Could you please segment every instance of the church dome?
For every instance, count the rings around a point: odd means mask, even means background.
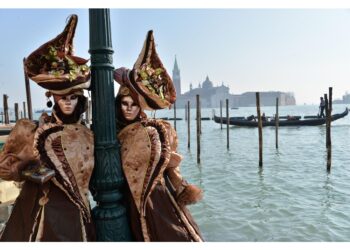
[[[209,88],[213,88],[213,83],[210,81],[208,76],[207,75],[206,79],[202,84],[202,88],[209,89]]]

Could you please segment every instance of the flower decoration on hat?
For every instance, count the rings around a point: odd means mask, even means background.
[[[63,32],[53,39],[41,46],[29,55],[25,61],[25,69],[28,77],[38,84],[40,86],[46,89],[53,94],[64,95],[75,91],[76,90],[87,89],[90,85],[89,78],[90,80],[90,70],[87,64],[88,60],[78,57],[73,55],[73,40],[78,20],[78,15],[71,15]]]

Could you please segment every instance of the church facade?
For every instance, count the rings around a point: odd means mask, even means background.
[[[229,94],[229,87],[222,83],[216,87],[207,75],[206,79],[194,89],[192,83],[190,85],[190,90],[182,94],[181,89],[181,81],[180,72],[177,61],[175,56],[175,60],[173,72],[173,80],[177,95],[176,104],[177,108],[184,108],[188,101],[190,101],[190,105],[195,108],[196,99],[196,95],[200,95],[201,105],[202,108],[215,108],[220,107],[220,100],[225,106],[225,100],[229,98],[230,107],[243,107],[256,106],[255,92],[247,92],[240,94]],[[283,106],[286,105],[296,105],[295,98],[293,93],[289,93],[277,91],[270,91],[268,92],[260,92],[260,106],[272,106],[276,105],[276,98],[279,97],[279,105]]]

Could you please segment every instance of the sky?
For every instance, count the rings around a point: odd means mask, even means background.
[[[209,9],[189,8],[162,9],[143,8],[111,8],[111,17],[112,41],[114,51],[113,60],[115,68],[123,66],[131,68],[141,50],[147,31],[153,29],[158,53],[171,76],[175,55],[180,69],[182,93],[188,91],[191,82],[195,88],[208,76],[215,86],[223,84],[230,87],[230,94],[240,94],[247,91],[281,91],[294,93],[297,104],[318,104],[320,96],[328,92],[328,87],[333,87],[333,99],[340,99],[350,88],[350,10],[343,8],[339,9],[331,8],[315,9],[285,8],[281,9],[271,8],[245,8],[213,8]],[[78,15],[79,19],[74,42],[76,55],[89,59],[89,24],[87,8],[71,9],[7,9],[1,8],[0,13],[1,44],[0,49],[0,107],[2,107],[4,93],[9,96],[9,106],[13,108],[13,103],[26,101],[23,67],[23,59],[40,46],[63,31],[68,16],[73,13]],[[31,81],[33,109],[46,108],[45,90],[37,86],[35,82]]]

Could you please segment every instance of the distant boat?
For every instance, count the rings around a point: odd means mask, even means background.
[[[0,125],[0,136],[4,136],[9,135],[9,134],[14,126],[14,124],[9,124],[5,125]]]
[[[35,113],[44,113],[42,112],[50,113],[53,111],[48,109],[47,110],[43,109],[40,110],[36,110]]]
[[[156,119],[169,120],[173,120],[171,121],[175,120],[175,118],[171,117],[170,118],[166,117],[161,117]],[[182,118],[176,118],[177,121],[178,120],[182,120]]]
[[[238,107],[231,107],[231,109],[235,109],[236,110],[240,108]]]
[[[12,129],[13,128],[0,128],[0,136],[9,135]]]
[[[175,118],[171,117],[166,120],[176,120],[174,119],[179,120],[184,120],[181,118]]]
[[[279,120],[279,126],[313,126],[322,125],[326,123],[326,119],[324,118],[320,118],[300,119],[300,116],[296,116],[294,117],[290,117],[293,119],[283,119]],[[257,127],[258,125],[258,121],[256,120],[247,120],[246,118],[242,119],[239,119],[232,117],[229,120],[229,124],[232,125],[247,127]],[[344,117],[348,115],[348,108],[346,108],[344,112],[339,114],[333,114],[331,120],[334,121]],[[262,121],[262,126],[275,126],[276,123],[274,119],[269,121]],[[220,117],[215,116],[214,119],[215,123],[220,123]],[[222,123],[226,125],[227,121],[226,117],[222,117]]]
[[[207,120],[211,120],[211,118],[209,117],[201,117],[201,120],[205,120],[203,121]],[[198,118],[194,119],[197,120],[197,119]]]

